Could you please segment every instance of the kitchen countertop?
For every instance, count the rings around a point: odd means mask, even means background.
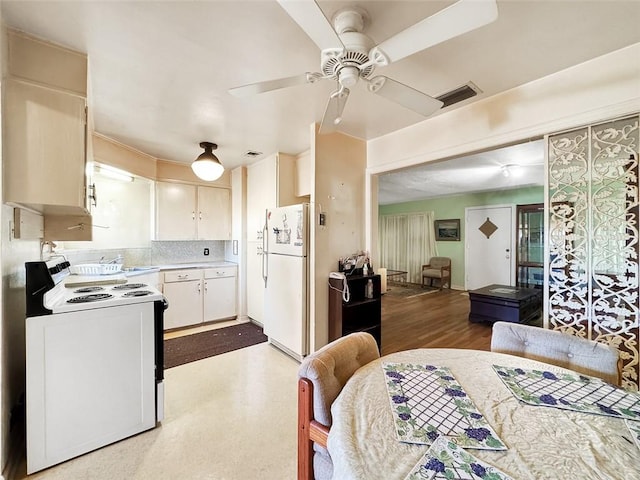
[[[125,267],[123,270],[126,276],[128,277],[163,271],[181,269],[211,268],[222,267],[237,267],[236,263],[224,261],[216,261],[212,262],[198,262],[190,263],[168,264],[140,267]]]

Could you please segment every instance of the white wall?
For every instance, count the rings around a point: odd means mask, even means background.
[[[232,220],[232,240],[225,242],[225,260],[237,263],[238,267],[237,289],[238,293],[238,318],[245,318],[247,315],[246,276],[246,266],[247,250],[246,246],[247,234],[247,225],[246,221],[247,209],[247,202],[246,198],[247,188],[247,171],[246,167],[240,166],[231,171],[231,198]]]
[[[479,101],[368,142],[367,147],[367,176],[373,175],[427,162],[455,157],[524,141],[551,133],[640,111],[640,43],[638,43],[508,91]],[[377,187],[375,181],[367,180],[367,216],[373,224],[367,228],[367,245],[370,250],[377,251],[377,200],[372,193]]]
[[[135,177],[132,183],[106,177],[96,172],[92,180],[96,186],[97,205],[92,211],[92,240],[83,242],[71,241],[60,242],[59,245],[63,245],[65,249],[90,249],[94,250],[120,248],[148,248],[150,243],[150,235],[152,231],[152,198],[153,182],[147,178]]]
[[[338,133],[317,136],[315,126],[312,126],[311,137],[312,189],[311,195],[312,207],[310,277],[312,295],[311,302],[311,328],[314,333],[311,340],[311,350],[314,351],[328,343],[328,273],[337,270],[338,259],[364,249],[365,234],[364,203],[366,156],[366,145],[364,141]],[[320,210],[326,214],[326,226],[318,226],[318,214]]]

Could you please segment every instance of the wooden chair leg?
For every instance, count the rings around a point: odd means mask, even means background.
[[[298,476],[298,480],[314,480],[313,465],[313,444],[310,437],[310,426],[313,415],[313,385],[311,381],[305,378],[300,378],[298,384]]]

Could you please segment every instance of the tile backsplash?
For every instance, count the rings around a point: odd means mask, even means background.
[[[224,261],[225,253],[225,241],[152,241],[149,248],[96,249],[66,250],[60,252],[73,264],[107,262],[120,257],[125,266],[138,266],[161,265],[203,262]],[[209,255],[204,254],[205,248],[209,250]]]
[[[197,262],[223,261],[225,254],[225,241],[151,241],[151,256],[153,264],[156,265]],[[209,249],[209,255],[204,255],[204,249]]]

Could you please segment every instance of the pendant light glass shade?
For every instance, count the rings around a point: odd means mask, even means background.
[[[213,150],[217,149],[217,145],[209,142],[201,142],[200,147],[204,149],[204,152],[198,156],[196,160],[191,165],[191,167],[196,176],[205,181],[213,181],[218,179],[224,172],[224,168],[218,159],[213,153]]]

